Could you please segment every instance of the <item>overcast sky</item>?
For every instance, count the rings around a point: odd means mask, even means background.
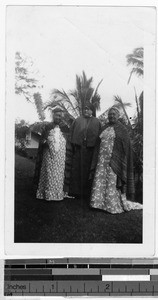
[[[129,85],[127,83],[131,68],[127,66],[126,59],[126,55],[132,52],[135,47],[144,47],[145,51],[149,45],[154,45],[155,39],[155,9],[148,7],[74,7],[34,6],[9,6],[7,12],[7,49],[8,63],[13,66],[15,52],[19,51],[27,56],[31,57],[40,73],[43,86],[43,91],[42,93],[44,102],[48,100],[50,91],[54,88],[63,89],[67,92],[75,87],[75,78],[76,74],[81,75],[83,69],[89,79],[92,75],[94,88],[102,78],[103,80],[98,92],[101,96],[101,112],[105,111],[109,106],[113,104],[113,95],[119,95],[125,102],[131,102],[134,111],[135,106],[134,97],[134,86],[138,94],[143,90],[143,79],[137,78],[134,74]],[[38,120],[37,114],[32,104],[28,104],[24,98],[20,96],[13,95],[15,103],[15,118],[25,119],[31,123]]]

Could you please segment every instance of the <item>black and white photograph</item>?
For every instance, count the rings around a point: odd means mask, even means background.
[[[156,12],[155,7],[127,6],[81,6],[13,5],[6,8],[6,62],[7,66],[6,77],[6,198],[8,227],[9,220],[13,221],[10,231],[14,236],[10,238],[8,228],[6,241],[12,240],[15,247],[39,244],[44,247],[48,245],[57,245],[64,248],[64,243],[70,248],[75,244],[77,248],[81,245],[101,246],[126,246],[130,248],[137,246],[140,254],[144,245],[153,245],[155,196],[154,192],[155,144],[155,116]]]

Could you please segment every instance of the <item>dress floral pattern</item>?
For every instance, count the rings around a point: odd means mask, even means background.
[[[101,140],[99,155],[96,171],[92,188],[91,199],[90,205],[94,208],[101,209],[113,214],[120,213],[134,209],[142,209],[142,205],[138,203],[132,202],[127,200],[125,194],[121,194],[120,190],[116,189],[117,175],[113,171],[109,164],[113,149],[115,137],[115,132],[113,127],[108,127],[102,132],[100,136]]]
[[[47,141],[48,145],[48,147],[44,150],[42,163],[37,193],[36,195],[38,199],[44,199],[49,201],[52,200],[63,200],[64,196],[63,186],[64,184],[64,177],[65,161],[66,145],[66,141],[58,125],[54,128],[55,129],[50,130]]]

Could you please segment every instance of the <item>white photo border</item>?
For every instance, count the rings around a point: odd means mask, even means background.
[[[6,168],[5,172],[6,176],[5,185],[5,255],[19,255],[40,256],[44,257],[48,256],[59,257],[145,257],[153,256],[155,251],[155,226],[156,184],[156,111],[156,46],[149,44],[144,32],[144,40],[145,48],[144,59],[145,63],[144,78],[144,150],[143,203],[143,244],[73,244],[33,243],[14,243],[14,124],[14,119],[12,113],[14,109],[14,104],[11,100],[14,92],[14,53],[12,53],[6,48],[7,53],[6,78],[6,149],[6,153],[5,158]],[[108,5],[98,4],[104,2],[99,0],[95,6],[106,6]],[[141,6],[139,3],[135,4],[131,1],[131,6]],[[124,2],[124,6],[128,6],[125,1],[119,1],[120,5]],[[47,1],[46,3],[42,5],[47,6]],[[28,6],[28,0],[26,5]]]

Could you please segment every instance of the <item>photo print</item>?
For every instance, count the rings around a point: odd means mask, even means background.
[[[35,253],[35,249],[48,254],[53,250],[55,254],[90,256],[106,254],[128,255],[153,253],[154,243],[155,165],[155,70],[156,56],[155,51],[156,35],[155,31],[156,11],[155,7],[121,6],[39,6],[35,5],[19,6],[15,5],[6,7],[6,193],[5,206],[6,248],[9,253]]]

